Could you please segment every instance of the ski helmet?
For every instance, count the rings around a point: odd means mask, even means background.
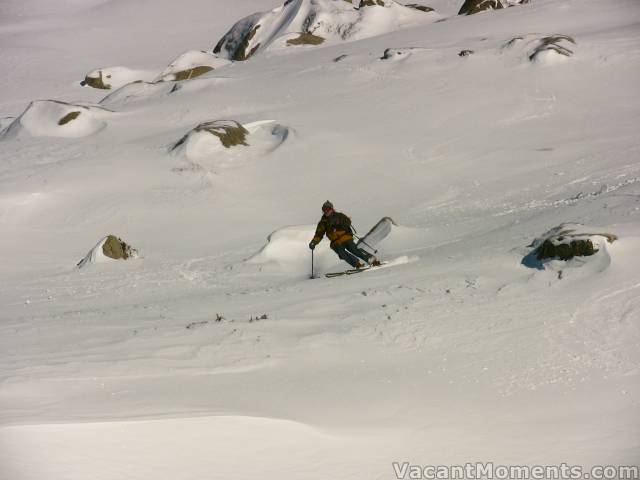
[[[322,210],[324,211],[330,209],[334,210],[333,209],[333,204],[329,201],[327,200],[322,206]]]

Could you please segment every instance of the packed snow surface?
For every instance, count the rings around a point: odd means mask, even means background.
[[[543,0],[475,15],[457,16],[461,1],[433,0],[434,14],[407,9],[393,2],[356,9],[349,2],[257,0],[126,0],[9,0],[0,4],[0,222],[0,480],[84,479],[395,479],[393,462],[427,466],[491,461],[502,465],[636,465],[640,456],[640,120],[640,3],[636,0]],[[346,270],[324,239],[311,255],[308,245],[327,198],[365,235],[384,216],[394,219],[374,246],[386,266],[354,275],[325,278],[324,273]],[[601,249],[594,255],[530,266],[525,260],[538,240],[564,224],[587,225],[582,233],[616,235],[613,244],[596,235]],[[210,50],[237,22],[248,17],[263,21],[255,36],[264,43],[248,61],[227,63],[196,77],[174,81],[172,75],[214,57]],[[82,87],[78,81],[107,64],[158,74],[173,65],[162,83],[146,77],[111,91]],[[200,124],[220,120],[236,122],[248,131],[244,143],[227,147],[211,134],[192,151],[171,149]],[[98,262],[100,243],[82,270],[75,265],[96,241],[115,231],[140,251],[137,260]],[[324,43],[286,46],[304,25],[292,10],[313,7]],[[344,24],[344,11],[357,20],[346,39],[327,26]]]

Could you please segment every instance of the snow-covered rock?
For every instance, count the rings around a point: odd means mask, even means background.
[[[539,34],[529,34],[515,37],[506,42],[502,47],[502,51],[518,58],[518,62],[526,62],[527,60],[533,63],[543,65],[551,65],[566,62],[574,53],[572,49],[576,42],[571,36],[558,34],[542,36]]]
[[[204,74],[215,69],[228,65],[230,61],[211,53],[193,50],[182,54],[169,64],[167,68],[154,80],[157,81],[175,81],[188,80]]]
[[[117,89],[129,83],[141,81],[151,81],[158,73],[145,70],[136,70],[121,66],[115,66],[97,69],[87,74],[80,85],[101,89]]]
[[[529,57],[532,62],[540,64],[552,64],[565,62],[568,58],[572,56],[574,52],[568,48],[569,44],[576,44],[575,40],[571,37],[566,35],[553,35],[538,39]]]
[[[65,137],[69,138],[89,136],[98,132],[108,125],[104,118],[113,113],[102,106],[83,104],[75,104],[52,100],[38,100],[30,103],[26,110],[0,133],[0,138],[10,138],[25,134],[36,137]]]
[[[272,45],[279,46],[291,45],[292,40],[305,44],[320,44],[326,41],[341,41],[359,39],[377,35],[404,27],[435,21],[436,17],[398,3],[392,0],[364,0],[357,6],[344,0],[287,0],[283,5],[269,12],[250,15],[237,22],[214,48],[214,52],[228,59],[239,61],[248,59],[257,52]],[[313,42],[303,42],[304,38],[313,40]]]
[[[233,120],[216,120],[202,123],[187,133],[170,150],[183,155],[189,160],[200,164],[204,167],[224,166],[229,161],[236,163],[233,159],[235,150],[239,150],[242,158],[235,158],[240,161],[247,157],[269,153],[286,141],[290,133],[290,129],[272,120],[254,122],[243,125]],[[201,162],[206,161],[206,165]]]
[[[77,265],[80,268],[87,266],[88,264],[103,263],[118,260],[127,260],[138,256],[138,251],[114,235],[107,235],[98,242]]]

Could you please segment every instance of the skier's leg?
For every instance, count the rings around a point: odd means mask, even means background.
[[[343,245],[348,253],[356,256],[366,262],[371,263],[376,258],[370,254],[366,251],[357,247],[357,246],[352,240],[347,241]]]
[[[339,258],[349,263],[352,267],[357,268],[358,264],[358,258],[356,257],[345,249],[345,244],[337,246],[330,247],[338,254]]]

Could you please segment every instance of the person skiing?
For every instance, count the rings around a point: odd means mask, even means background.
[[[325,234],[330,241],[330,248],[336,252],[339,258],[347,262],[355,268],[361,268],[365,265],[360,259],[372,266],[379,266],[380,263],[376,257],[361,249],[354,243],[351,225],[351,219],[344,214],[335,211],[331,202],[327,200],[322,206],[323,215],[317,226],[315,234],[308,247],[312,250],[320,243]]]

